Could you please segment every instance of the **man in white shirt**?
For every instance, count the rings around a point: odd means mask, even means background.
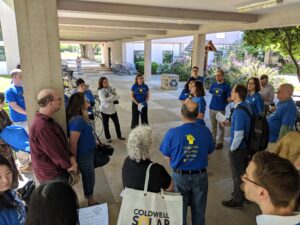
[[[262,75],[260,78],[261,89],[260,93],[264,101],[265,109],[266,110],[267,110],[270,104],[273,103],[274,99],[275,91],[274,87],[270,84],[268,83],[268,79],[269,79],[267,75]]]
[[[262,212],[262,215],[258,215],[256,219],[257,225],[296,225],[300,224],[300,214],[294,212],[296,201],[299,195],[300,188],[300,178],[299,173],[293,164],[289,161],[267,151],[263,151],[255,154],[249,164],[244,175],[242,177],[243,183],[241,187],[244,191],[247,199],[258,204]]]

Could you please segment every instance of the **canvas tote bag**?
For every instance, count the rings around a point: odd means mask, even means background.
[[[147,192],[148,188],[150,169],[153,164],[152,162],[147,169],[144,187],[144,191],[127,188],[123,191],[123,198],[117,225],[182,225],[182,212],[183,208],[182,197],[179,193],[173,193],[161,191],[161,193],[157,193]]]

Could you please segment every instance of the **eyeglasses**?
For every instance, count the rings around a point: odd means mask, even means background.
[[[63,100],[59,97],[59,98],[51,100],[54,101],[59,101]]]
[[[245,180],[254,184],[258,186],[263,187],[262,185],[246,177],[246,174],[245,174],[241,176],[242,180]]]

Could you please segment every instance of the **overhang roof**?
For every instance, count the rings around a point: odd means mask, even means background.
[[[192,35],[198,33],[211,33],[231,31],[253,29],[299,25],[300,23],[300,0],[285,0],[282,4],[271,8],[252,11],[249,13],[238,13],[236,7],[259,1],[260,0],[209,0],[211,1],[187,0],[183,1],[175,0],[153,0],[149,1],[141,0],[57,0],[60,36],[60,40],[95,41],[103,41],[157,39],[171,37]]]

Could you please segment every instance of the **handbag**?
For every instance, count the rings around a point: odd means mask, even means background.
[[[182,225],[183,217],[183,207],[182,196],[178,193],[173,193],[165,192],[161,189],[161,193],[156,193],[148,192],[149,177],[150,169],[153,164],[152,162],[147,168],[145,182],[143,191],[127,188],[123,192],[123,198],[121,207],[118,219],[117,225],[123,225],[127,224],[138,225],[143,224],[147,225],[152,224],[163,224],[178,225]]]
[[[110,145],[106,145],[101,143],[102,144],[97,144],[96,148],[97,150],[98,151],[99,151],[103,154],[108,156],[112,156],[114,152],[114,148]]]
[[[119,102],[120,101],[117,100],[113,101],[113,104],[119,104]]]

